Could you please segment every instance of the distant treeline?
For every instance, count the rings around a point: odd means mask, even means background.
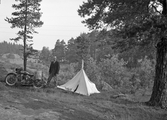
[[[11,43],[4,41],[5,42],[0,42],[0,54],[12,53],[20,55],[22,55],[22,49],[23,49],[22,45],[13,43]]]

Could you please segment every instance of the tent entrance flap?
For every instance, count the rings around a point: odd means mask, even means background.
[[[77,89],[78,89],[79,83],[74,90],[75,93]]]

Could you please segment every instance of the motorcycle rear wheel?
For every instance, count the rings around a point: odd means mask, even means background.
[[[44,85],[44,81],[40,79],[35,79],[33,83],[34,88],[42,88]]]
[[[5,78],[5,83],[10,86],[14,86],[17,82],[17,79],[16,74],[12,73],[9,73]]]

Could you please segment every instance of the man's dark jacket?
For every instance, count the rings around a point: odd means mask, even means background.
[[[49,74],[51,74],[55,75],[59,73],[60,66],[58,61],[53,62],[53,60],[50,65],[49,72]]]

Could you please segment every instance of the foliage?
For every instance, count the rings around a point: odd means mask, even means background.
[[[45,47],[43,47],[39,57],[40,61],[44,63],[45,65],[49,66],[50,64],[50,63],[52,56],[50,51],[49,48]]]
[[[75,39],[73,38],[71,38],[68,42],[66,50],[66,57],[65,57],[67,62],[69,63],[73,63],[77,62],[78,58],[77,53],[77,46],[75,42]]]
[[[66,46],[65,57],[67,62],[68,61],[69,63],[76,62],[81,62],[81,59],[85,59],[83,60],[86,61],[91,57],[95,60],[100,61],[100,59],[105,58],[109,57],[107,56],[113,56],[111,55],[115,52],[114,51],[110,45],[110,39],[113,39],[109,37],[109,33],[105,32],[106,31],[101,32],[97,31],[92,31],[92,32],[85,34],[87,33],[84,33],[77,37],[76,39],[72,38],[69,40],[67,45]],[[104,33],[106,34],[103,34]]]
[[[89,42],[89,53],[91,57],[95,60],[96,60],[98,56],[97,53],[97,49],[99,42],[96,40],[98,40],[98,36],[99,32],[97,31],[93,31],[87,34],[87,35]]]
[[[22,29],[17,33],[18,37],[11,40],[19,41],[18,40],[22,39],[22,36],[23,38],[26,33],[27,39],[32,39],[32,36],[29,36],[33,34],[33,33],[37,33],[34,29],[35,27],[39,27],[42,26],[43,22],[41,20],[40,22],[40,18],[42,13],[40,11],[40,3],[42,0],[35,1],[33,0],[17,0],[15,1],[20,3],[16,4],[13,4],[12,6],[16,11],[11,14],[15,17],[11,17],[11,18],[6,17],[5,21],[6,21],[11,24],[12,24],[11,28],[17,28],[15,27]],[[24,30],[25,28],[26,25],[26,31]]]
[[[85,70],[85,71],[88,76],[88,78],[98,86],[102,85],[101,84],[101,75],[100,68],[98,66],[96,61],[91,57],[90,57],[87,62],[86,61],[87,66]]]
[[[140,75],[141,77],[141,84],[142,82],[141,87],[149,87],[150,83],[153,83],[154,75],[155,75],[154,72],[155,74],[154,68],[155,70],[155,61],[147,59],[147,57],[145,57],[141,63],[141,71],[142,71],[145,73]]]
[[[149,59],[146,56],[145,58],[138,61],[139,66],[134,68],[127,68],[126,65],[127,64],[124,60],[120,59],[119,59],[118,55],[115,55],[110,58],[106,59],[104,59],[98,63],[92,58],[89,59],[86,64],[87,64],[86,73],[91,81],[95,83],[99,89],[101,89],[102,83],[102,81],[104,81],[114,88],[119,90],[124,93],[135,93],[137,90],[142,89],[151,89],[153,84],[154,72],[154,67],[155,63],[154,61]]]
[[[70,63],[82,62],[81,61],[81,59],[85,59],[83,60],[86,61],[91,57],[95,60],[100,61],[100,59],[104,58],[108,58],[108,56],[113,56],[111,55],[115,52],[114,51],[110,45],[111,45],[110,40],[113,39],[109,37],[109,33],[108,33],[105,31],[101,32],[97,31],[93,31],[89,33],[83,33],[81,34],[76,38],[75,39],[73,38],[70,39],[67,44],[62,40],[63,41],[58,40],[56,41],[54,49],[53,48],[52,53],[53,57],[55,54],[61,62]],[[103,34],[104,33],[106,34]]]
[[[155,47],[157,43],[164,34],[166,34],[166,18],[161,16],[165,11],[164,10],[165,8],[163,0],[156,0],[158,1],[150,0],[115,0],[109,0],[111,1],[105,0],[98,1],[94,0],[89,0],[91,1],[84,2],[80,7],[78,10],[79,15],[85,19],[83,22],[91,29],[99,28],[104,29],[108,30],[107,31],[112,33],[109,37],[110,46],[115,49],[119,49],[119,52],[124,52],[124,57],[129,56],[125,59],[132,57],[131,61],[127,61],[126,59],[127,62],[136,63],[136,59],[135,58],[139,59],[143,59],[146,56],[153,57],[151,58],[155,57]],[[106,31],[103,36],[107,36]],[[131,56],[133,55],[138,55],[136,56]],[[129,52],[130,50],[130,54],[128,54]],[[161,8],[161,10],[158,9]],[[134,51],[133,53],[131,52]]]
[[[134,68],[130,70],[132,73],[133,74],[131,80],[133,87],[135,87],[135,89],[137,89],[144,88],[144,89],[148,88],[152,88],[153,81],[155,72],[154,70],[155,68],[155,63],[154,61],[149,59],[146,56],[145,58],[141,60],[139,64],[140,64],[140,67]]]
[[[134,0],[88,0],[88,1],[83,3],[78,10],[79,15],[86,18],[83,22],[84,24],[85,22],[87,26],[92,29],[97,28],[103,27],[103,28],[108,25],[108,26],[113,27],[119,27],[124,24],[122,23],[130,22],[128,23],[133,22],[132,19],[138,19],[143,18],[144,14],[148,13],[148,6],[150,2],[150,0],[138,0],[140,1]]]
[[[118,58],[118,55],[115,55],[113,56],[109,59],[103,59],[99,64],[100,69],[101,67],[100,71],[102,75],[103,80],[110,84],[112,86],[118,87],[122,86],[125,82],[126,81],[128,80],[129,74],[128,76],[127,71],[125,67],[122,67],[126,64],[123,60],[119,60]]]
[[[63,39],[61,42],[60,40],[57,40],[54,48],[52,51],[52,55],[55,56],[57,56],[58,60],[62,62],[66,61],[65,60],[65,59],[66,45]]]
[[[108,58],[114,54],[116,54],[116,51],[114,51],[111,45],[112,45],[112,42],[111,42],[114,38],[115,40],[115,37],[111,37],[111,35],[112,33],[105,30],[101,30],[103,31],[93,31],[87,35],[89,35],[90,46],[89,50],[90,48],[90,56],[94,58],[96,61],[97,59],[97,62],[101,60],[99,59],[103,59]]]
[[[81,34],[80,36],[76,38],[77,53],[78,57],[79,55],[79,59],[81,62],[81,59],[85,60],[89,52],[89,42],[88,38],[86,34]]]

